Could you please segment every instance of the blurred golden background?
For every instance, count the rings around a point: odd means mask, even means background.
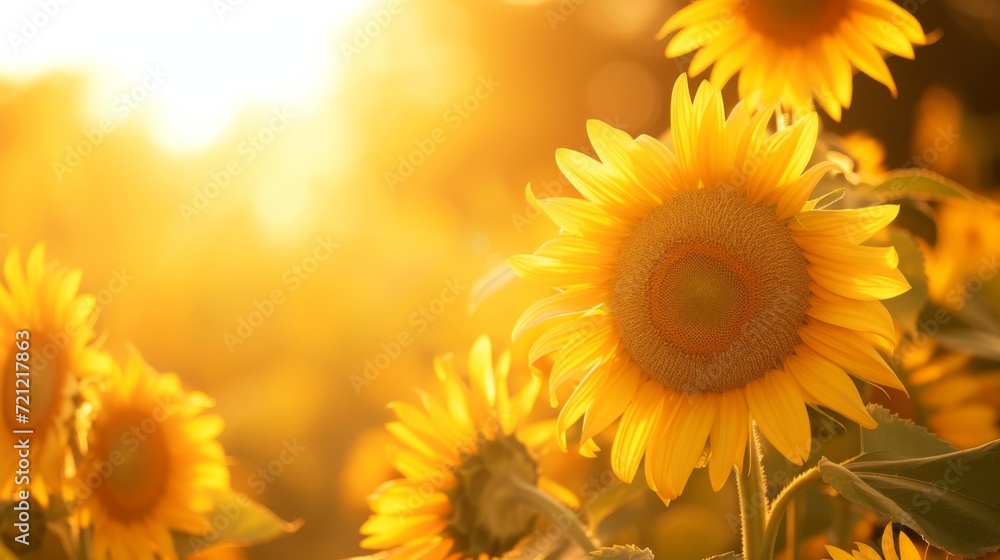
[[[540,293],[518,284],[469,313],[474,283],[510,255],[532,250],[554,230],[524,202],[525,184],[546,195],[570,193],[553,164],[556,147],[586,149],[585,119],[597,117],[633,134],[661,134],[668,126],[669,86],[684,69],[684,60],[667,60],[653,36],[682,2],[659,0],[339,0],[334,8],[303,2],[211,0],[143,10],[120,3],[66,3],[13,2],[0,10],[5,39],[0,58],[0,250],[46,242],[51,257],[84,270],[83,291],[97,294],[105,346],[120,356],[129,341],[158,369],[177,372],[187,385],[212,395],[227,426],[221,440],[232,459],[233,485],[286,518],[306,521],[298,534],[232,555],[247,558],[338,558],[361,553],[357,528],[368,514],[363,497],[391,474],[386,459],[386,405],[432,379],[431,356],[448,350],[463,354],[481,331],[504,347],[517,316]],[[854,105],[837,124],[824,117],[824,127],[841,134],[863,129],[885,145],[888,167],[920,165],[943,173],[984,194],[996,186],[1000,165],[1000,16],[992,2],[910,0],[925,31],[941,30],[940,41],[918,50],[916,61],[888,60],[901,92],[897,101],[876,81],[856,75]],[[653,495],[644,498],[649,524],[608,526],[674,558],[697,558],[732,550],[739,539],[723,514],[737,511],[733,484],[715,495],[700,478],[667,510]],[[565,487],[583,494],[613,484],[603,454],[595,462],[557,454],[550,458]],[[953,145],[929,161],[920,155],[944,135]],[[726,105],[734,103],[735,84],[729,85]],[[47,19],[34,16],[54,5]]]

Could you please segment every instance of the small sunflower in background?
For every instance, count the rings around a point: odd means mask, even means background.
[[[886,153],[884,144],[865,131],[855,131],[839,137],[829,133],[823,134],[827,150],[827,157],[841,163],[849,171],[847,174],[852,183],[878,184],[882,181],[888,171],[885,162]]]
[[[404,478],[388,481],[377,489],[368,501],[374,513],[361,527],[363,548],[387,551],[376,558],[436,560],[480,559],[498,558],[517,551],[530,558],[552,545],[540,525],[544,513],[553,510],[573,516],[566,507],[580,506],[574,495],[540,473],[535,450],[552,438],[551,423],[525,424],[540,390],[540,381],[533,378],[512,396],[507,388],[511,354],[505,351],[494,364],[489,338],[482,336],[473,344],[468,363],[471,389],[456,372],[450,355],[435,359],[434,370],[444,390],[444,401],[420,391],[420,407],[398,401],[390,406],[400,420],[386,425],[404,446],[393,451],[392,461]],[[566,529],[577,532],[576,538],[585,543],[590,540],[574,522]]]
[[[0,288],[0,336],[4,342],[0,347],[0,395],[3,413],[0,443],[8,450],[15,444],[13,430],[33,429],[31,492],[43,505],[47,505],[50,495],[62,493],[69,429],[81,381],[98,374],[108,365],[107,359],[93,344],[93,332],[95,300],[93,296],[78,294],[82,271],[61,266],[55,261],[46,261],[44,245],[39,244],[32,249],[23,267],[18,249],[11,250],[4,262],[4,281]],[[13,494],[18,455],[4,452],[0,458],[0,488],[4,497]],[[15,388],[29,389],[30,395],[28,423],[17,422],[15,406]],[[28,367],[30,377],[18,384],[16,373],[23,370],[14,364],[18,355],[29,355]],[[15,347],[15,340],[29,342],[24,352]]]
[[[902,361],[905,382],[911,390],[919,421],[942,439],[961,449],[969,449],[1000,438],[1000,367],[994,366],[993,370],[977,371],[973,369],[970,355],[943,349],[934,344],[928,344],[923,347],[915,348]]]
[[[515,327],[514,337],[542,323],[545,328],[530,350],[530,362],[551,354],[550,392],[572,379],[579,381],[558,417],[557,435],[565,447],[565,430],[583,416],[583,449],[593,449],[593,437],[622,417],[610,452],[613,469],[623,480],[631,482],[644,455],[646,481],[666,501],[677,497],[710,447],[709,475],[716,490],[723,486],[733,468],[742,466],[752,419],[780,453],[799,465],[808,458],[811,440],[806,404],[823,405],[868,428],[875,426],[849,373],[873,384],[904,388],[878,351],[891,352],[895,339],[891,315],[879,301],[908,291],[894,248],[862,244],[895,219],[899,207],[888,205],[846,210],[822,210],[809,198],[815,184],[837,165],[826,160],[806,170],[818,134],[815,112],[770,136],[766,129],[775,105],[756,113],[740,102],[726,120],[721,95],[705,81],[692,102],[685,75],[676,82],[672,100],[673,152],[651,136],[632,137],[599,121],[587,123],[591,140],[601,162],[568,149],[557,152],[558,167],[585,198],[535,198],[528,188],[528,200],[562,229],[532,255],[512,256],[510,266],[521,277],[559,290],[527,309]]]
[[[858,69],[888,87],[896,96],[896,85],[880,50],[909,59],[914,59],[913,45],[925,45],[928,40],[916,18],[906,10],[889,0],[697,0],[672,16],[660,30],[660,39],[677,32],[666,47],[666,56],[674,58],[698,51],[690,60],[689,72],[695,76],[713,66],[710,77],[712,83],[719,89],[737,73],[739,96],[752,105],[779,100],[794,114],[802,114],[814,108],[813,98],[835,120],[840,121],[842,109],[850,107],[853,90],[853,68]]]
[[[951,310],[961,310],[968,304],[970,299],[979,297],[986,284],[996,280],[997,272],[996,267],[997,259],[1000,254],[1000,212],[995,203],[988,204],[959,201],[950,201],[940,205],[936,213],[937,238],[933,246],[925,247],[926,271],[931,300],[936,304]]]
[[[826,547],[833,560],[923,560],[923,556],[906,534],[901,532],[899,536],[899,554],[897,554],[896,545],[893,536],[893,530],[891,522],[885,529],[881,541],[882,555],[875,549],[864,543],[855,543],[856,550],[850,553],[833,546]]]
[[[205,516],[213,507],[213,492],[229,490],[229,476],[223,449],[216,439],[224,426],[220,417],[203,412],[214,403],[203,394],[183,391],[177,375],[158,372],[144,362],[138,351],[132,350],[123,366],[115,368],[92,398],[94,410],[88,437],[88,448],[79,468],[74,489],[80,502],[78,513],[81,526],[92,528],[92,556],[103,560],[144,559],[173,559],[177,557],[172,532],[201,534],[209,527]]]

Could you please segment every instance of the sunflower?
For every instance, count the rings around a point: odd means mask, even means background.
[[[859,180],[871,184],[878,184],[888,171],[885,165],[885,147],[880,141],[864,131],[856,131],[839,138],[839,149],[850,159],[852,171]]]
[[[936,215],[937,237],[933,247],[925,247],[926,271],[930,296],[933,302],[947,309],[960,310],[967,304],[969,299],[977,296],[987,282],[995,279],[997,256],[1000,252],[1000,213],[995,205],[962,201],[948,201],[939,207]]]
[[[80,270],[61,267],[55,262],[46,262],[44,245],[39,244],[32,249],[23,268],[18,249],[11,250],[4,263],[4,285],[0,285],[0,364],[0,396],[3,415],[0,425],[0,444],[7,451],[26,435],[14,434],[13,430],[30,430],[32,469],[30,492],[43,504],[48,504],[49,494],[61,492],[69,423],[74,409],[74,400],[80,381],[100,371],[103,363],[100,354],[91,345],[95,301],[93,296],[77,294],[82,274]],[[0,489],[6,497],[16,490],[14,485],[18,454],[4,452],[0,457]],[[15,404],[26,405],[28,422],[17,422]],[[17,389],[29,391],[27,400],[16,402]],[[16,364],[17,357],[28,357],[27,370]],[[26,377],[19,377],[25,370],[30,374]]]
[[[845,210],[824,210],[808,198],[816,182],[836,165],[827,160],[805,170],[818,134],[815,112],[770,136],[765,132],[775,105],[755,113],[740,102],[724,122],[722,96],[705,81],[692,102],[684,75],[675,84],[672,102],[673,151],[647,135],[636,139],[599,121],[588,122],[588,134],[602,162],[565,149],[555,154],[560,169],[585,198],[535,198],[528,186],[528,200],[562,229],[532,255],[513,256],[508,263],[524,279],[558,288],[559,292],[528,307],[514,329],[514,338],[543,321],[548,326],[529,350],[531,363],[551,353],[550,393],[571,379],[580,380],[556,421],[558,441],[565,448],[565,430],[583,416],[583,448],[593,449],[593,437],[621,417],[611,451],[612,468],[623,480],[631,481],[644,454],[648,484],[665,500],[679,496],[710,441],[709,471],[714,488],[721,489],[734,465],[742,466],[751,418],[782,455],[801,465],[809,455],[810,433],[806,404],[824,405],[869,428],[874,426],[848,373],[870,382],[902,389],[902,385],[876,349],[890,351],[895,341],[891,317],[879,300],[906,292],[908,284],[898,269],[895,249],[861,244],[893,220],[899,208],[891,205]]]
[[[890,522],[886,527],[881,540],[881,544],[885,560],[923,560],[923,556],[905,533],[899,533],[899,554],[897,555],[893,534],[892,524]],[[884,560],[877,550],[866,544],[858,542],[854,544],[857,549],[852,554],[832,546],[826,547],[833,560]]]
[[[368,499],[374,514],[361,526],[363,548],[387,550],[377,558],[434,560],[485,559],[501,557],[516,550],[530,550],[539,517],[535,509],[511,498],[512,487],[537,488],[568,505],[578,506],[574,495],[540,474],[534,448],[551,438],[551,429],[542,424],[521,426],[533,407],[541,384],[534,378],[512,397],[508,392],[509,352],[504,352],[494,366],[489,338],[481,335],[472,346],[468,365],[472,386],[471,391],[456,372],[450,355],[434,359],[434,372],[444,388],[445,401],[421,392],[421,407],[397,401],[390,406],[399,420],[386,425],[404,446],[391,455],[395,467],[405,477],[386,482]]]
[[[713,65],[711,82],[720,88],[739,71],[739,96],[752,104],[780,100],[796,114],[812,110],[814,97],[829,115],[839,122],[842,108],[850,107],[852,95],[853,66],[887,86],[896,95],[895,83],[879,49],[910,59],[914,58],[913,45],[926,45],[927,39],[918,21],[906,10],[889,0],[698,0],[674,14],[661,29],[659,39],[677,32],[666,47],[666,56],[674,58],[699,50],[691,59],[689,71],[697,75]]]
[[[214,440],[223,427],[219,416],[202,413],[212,402],[200,393],[184,393],[176,375],[157,372],[145,363],[137,351],[132,349],[124,367],[114,369],[103,389],[93,397],[95,410],[89,436],[89,447],[79,469],[75,488],[79,504],[80,525],[93,528],[92,551],[97,560],[144,559],[177,559],[171,532],[202,534],[208,527],[205,515],[212,507],[211,492],[230,488],[223,448]]]
[[[922,347],[914,347],[902,361],[905,382],[911,390],[918,418],[939,437],[961,449],[969,449],[1000,438],[1000,369],[981,371],[973,370],[971,355],[943,349],[934,344],[927,344]]]

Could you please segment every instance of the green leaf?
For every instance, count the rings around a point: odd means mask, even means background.
[[[728,552],[720,555],[713,556],[704,560],[742,560],[743,557],[742,554],[734,552]]]
[[[611,547],[605,547],[591,553],[589,557],[604,560],[653,560],[654,556],[649,549],[640,549],[633,545],[615,545]]]
[[[942,330],[937,338],[941,345],[955,351],[966,352],[974,356],[991,360],[1000,360],[1000,336],[990,333],[968,329],[961,330],[953,329],[946,331]]]
[[[973,193],[961,185],[936,173],[921,169],[905,169],[888,173],[885,181],[869,190],[869,194],[881,202],[887,202],[900,199],[931,200],[939,201],[950,199],[960,199],[976,202],[983,202],[987,199]]]
[[[887,231],[890,244],[894,246],[899,256],[899,269],[910,284],[911,289],[896,297],[882,301],[896,321],[900,323],[909,333],[917,330],[917,321],[928,300],[928,283],[925,271],[925,264],[923,254],[918,245],[911,234],[905,230],[895,227],[890,227]]]
[[[876,404],[871,404],[867,407],[869,412],[878,425],[875,429],[861,431],[861,453],[885,452],[900,459],[925,457],[948,454],[957,451],[954,447],[940,439],[933,433],[909,420],[900,418],[885,408]]]
[[[931,544],[958,556],[977,557],[1000,548],[1000,486],[996,482],[996,473],[1000,464],[1000,440],[972,449],[928,457],[885,461],[893,452],[879,451],[865,454],[846,466],[821,459],[819,466],[823,480],[844,497],[873,511],[915,529]]]
[[[205,517],[211,526],[203,535],[175,534],[174,540],[178,555],[182,557],[206,548],[223,544],[233,546],[248,546],[272,540],[284,535],[296,532],[302,525],[301,521],[286,522],[262,505],[243,494],[232,491],[216,491],[213,497],[216,507]]]

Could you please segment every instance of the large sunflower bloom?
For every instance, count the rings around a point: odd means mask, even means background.
[[[37,245],[29,254],[26,267],[22,267],[19,251],[15,249],[8,254],[3,266],[4,282],[0,287],[0,394],[2,414],[0,421],[0,443],[6,451],[0,455],[0,494],[10,496],[13,491],[18,458],[16,453],[7,452],[23,435],[13,434],[13,430],[30,430],[32,469],[30,491],[42,504],[47,504],[49,494],[61,491],[70,422],[80,381],[101,369],[101,356],[90,344],[93,338],[94,296],[77,294],[82,274],[79,269],[70,269],[45,260],[44,245]],[[25,369],[16,366],[15,358],[26,353],[30,355],[27,379],[16,376]],[[17,422],[15,404],[27,404],[28,423]],[[28,401],[15,401],[16,389],[28,389]],[[27,350],[16,348],[15,341],[28,342]]]
[[[661,29],[660,38],[679,31],[667,44],[667,57],[680,57],[698,49],[690,62],[689,73],[697,75],[712,66],[711,81],[719,89],[739,71],[739,96],[751,103],[768,102],[781,99],[796,114],[811,110],[813,96],[829,115],[839,121],[842,109],[851,106],[853,66],[887,86],[896,95],[895,83],[879,49],[910,59],[914,58],[913,45],[923,45],[928,41],[918,21],[907,11],[890,0],[698,0],[674,14]]]
[[[80,505],[81,525],[93,527],[92,554],[97,560],[152,559],[172,560],[177,558],[172,533],[202,534],[209,527],[204,515],[213,507],[212,492],[229,489],[229,476],[222,447],[214,440],[223,427],[219,416],[202,413],[212,402],[203,394],[183,392],[177,375],[156,372],[133,349],[124,367],[115,369],[104,387],[94,398],[96,409],[89,435],[89,448],[79,469],[75,489]]]
[[[576,505],[571,493],[540,475],[532,448],[551,438],[551,429],[533,429],[523,425],[536,400],[541,383],[534,378],[512,397],[508,391],[509,353],[504,352],[494,366],[489,340],[484,335],[475,342],[468,360],[472,391],[454,370],[450,355],[435,359],[434,369],[446,397],[443,402],[421,391],[421,407],[397,401],[390,406],[400,420],[386,425],[405,447],[393,451],[392,461],[404,478],[392,480],[379,487],[369,500],[374,513],[360,529],[367,536],[361,543],[364,548],[387,550],[377,558],[397,560],[490,559],[530,547],[538,516],[535,511],[510,498],[511,485],[526,485],[542,489],[567,504]]]
[[[855,543],[856,549],[853,554],[832,546],[826,547],[833,560],[884,560],[919,560],[923,560],[923,556],[905,533],[900,533],[899,540],[899,554],[897,555],[893,534],[892,524],[890,523],[886,527],[881,540],[882,549],[884,556],[880,555],[878,551],[865,543]]]
[[[822,404],[869,428],[874,425],[848,372],[871,383],[903,388],[876,348],[889,352],[895,341],[891,317],[879,301],[907,291],[894,248],[861,244],[893,220],[899,208],[889,205],[853,210],[821,210],[807,200],[816,182],[836,165],[827,161],[805,170],[818,133],[815,112],[770,136],[765,131],[775,106],[754,114],[741,102],[724,121],[722,96],[705,81],[692,103],[684,75],[674,86],[672,105],[673,151],[646,135],[637,139],[598,121],[588,122],[589,135],[602,163],[568,149],[556,152],[557,165],[585,198],[535,198],[528,188],[529,201],[561,227],[561,233],[532,254],[512,257],[509,264],[522,278],[556,287],[560,292],[532,305],[520,319],[513,336],[541,322],[553,321],[530,349],[530,361],[551,353],[550,391],[573,379],[581,379],[558,417],[557,434],[565,447],[565,429],[583,416],[583,449],[593,449],[592,438],[622,416],[611,452],[612,467],[621,479],[631,481],[644,454],[647,482],[664,500],[679,496],[709,442],[712,486],[721,489],[734,465],[742,466],[751,418],[781,454],[801,465],[809,455],[810,433],[806,404]]]

